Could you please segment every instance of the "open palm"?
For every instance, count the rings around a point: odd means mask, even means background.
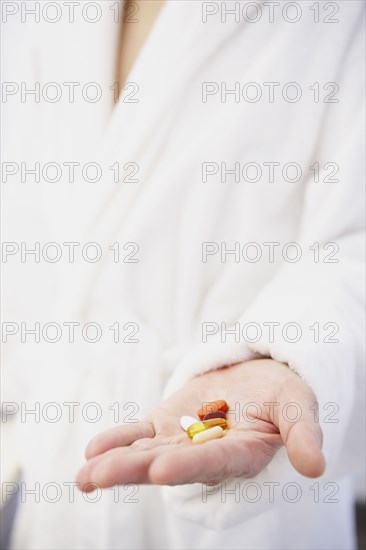
[[[316,477],[323,473],[325,466],[324,458],[321,450],[322,436],[321,428],[314,417],[314,404],[316,399],[310,387],[286,366],[270,359],[262,359],[239,364],[207,373],[191,380],[178,391],[162,403],[143,421],[136,424],[114,428],[95,437],[89,444],[86,450],[87,461],[78,474],[77,480],[82,490],[91,491],[97,486],[104,488],[117,484],[136,483],[148,483],[172,485],[195,483],[215,484],[232,477],[253,477],[267,465],[282,444],[286,445],[289,460],[298,471],[305,476]],[[180,417],[186,415],[197,417],[196,412],[204,403],[224,398],[230,406],[228,417],[230,428],[223,438],[207,442],[201,445],[194,445],[180,426]]]

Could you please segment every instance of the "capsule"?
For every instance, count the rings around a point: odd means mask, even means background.
[[[191,439],[197,434],[215,427],[219,426],[224,432],[228,429],[228,424],[226,419],[218,418],[210,419],[206,421],[197,422],[188,427],[187,432],[188,437]]]
[[[217,418],[221,418],[226,419],[226,413],[221,411],[216,411],[212,412],[207,413],[203,419],[205,421],[211,419]]]
[[[193,444],[201,444],[211,440],[217,439],[223,437],[224,433],[224,431],[220,426],[216,426],[209,429],[200,432],[195,434],[192,440]]]
[[[198,422],[198,421],[193,424],[189,426],[187,430],[187,434],[190,439],[193,439],[193,437],[201,432],[206,430],[205,424],[202,422]]]
[[[225,432],[227,430],[229,426],[227,420],[224,418],[214,418],[206,420],[205,420],[201,422],[205,425],[206,430],[216,426],[220,426]]]
[[[202,420],[203,420],[206,415],[211,412],[213,412],[220,411],[225,413],[229,410],[229,406],[225,400],[217,400],[207,403],[206,403],[199,409],[197,413],[201,421]]]

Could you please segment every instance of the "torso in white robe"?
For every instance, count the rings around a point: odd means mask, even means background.
[[[292,24],[279,15],[272,24],[261,2],[262,18],[255,23],[212,15],[202,22],[202,2],[167,1],[133,69],[119,103],[112,103],[118,29],[108,2],[104,2],[101,21],[93,25],[76,17],[75,23],[8,24],[5,34],[13,51],[5,67],[6,81],[59,82],[64,96],[56,103],[8,98],[5,111],[5,127],[9,134],[2,159],[17,162],[59,162],[99,163],[103,176],[95,183],[84,181],[77,166],[75,181],[70,183],[66,167],[58,183],[11,176],[3,189],[7,207],[4,220],[4,240],[62,244],[63,255],[58,263],[21,261],[12,256],[4,266],[6,319],[16,322],[64,322],[97,323],[103,332],[98,343],[85,342],[76,326],[74,343],[69,343],[66,327],[59,342],[21,343],[19,335],[9,338],[9,376],[13,381],[6,390],[6,401],[61,404],[61,421],[17,422],[15,439],[22,478],[28,488],[53,482],[61,488],[61,498],[52,504],[53,492],[37,501],[31,496],[20,502],[12,539],[13,549],[231,548],[352,548],[352,490],[346,475],[357,466],[357,452],[350,442],[354,432],[362,348],[361,267],[358,248],[362,234],[361,217],[362,171],[359,153],[362,117],[362,92],[356,85],[361,67],[362,5],[357,2],[342,3],[338,24],[314,23],[314,13],[302,4],[302,18]],[[83,449],[92,435],[113,425],[118,404],[120,422],[141,419],[168,393],[196,373],[260,355],[269,355],[290,365],[311,384],[319,400],[329,470],[319,481],[319,503],[315,496],[314,480],[302,479],[290,465],[282,448],[267,469],[253,480],[263,490],[260,498],[218,494],[202,499],[201,485],[170,489],[146,487],[106,490],[91,504],[77,490],[72,500],[68,490],[83,459]],[[256,322],[263,331],[258,341],[236,342],[233,335],[224,344],[215,336],[202,343],[202,322],[232,325]],[[304,334],[296,345],[278,337],[272,343],[264,324],[298,322]],[[339,324],[339,343],[317,342],[309,325]],[[338,263],[315,262],[312,246],[318,241],[323,259],[325,243],[339,244]],[[103,258],[95,264],[82,259],[80,249],[87,242],[99,243]],[[89,82],[99,83],[103,97],[93,104],[82,98],[81,89]],[[300,244],[302,255],[298,262],[283,260],[283,246],[293,241]],[[100,419],[93,423],[83,407],[95,401],[103,411]],[[328,403],[337,403],[339,423],[324,422]],[[288,499],[281,493],[287,483],[297,483],[302,493],[296,504],[290,486]],[[219,251],[202,261],[202,243],[218,243]],[[232,169],[240,162],[239,182],[232,173],[222,182],[221,163]],[[78,242],[75,263],[68,263],[66,242]],[[290,162],[302,167],[298,182],[290,168],[285,180],[282,169]],[[120,243],[120,261],[130,253],[138,262],[115,261],[113,243]],[[324,181],[332,169],[325,163],[339,164],[338,182]],[[222,262],[221,248],[233,249],[240,244],[240,258],[228,253]],[[76,82],[74,103],[69,103],[66,82]],[[324,85],[338,83],[337,102],[323,102],[336,89]],[[278,483],[273,503],[269,496],[268,481]],[[273,262],[268,261],[268,244],[277,243]],[[111,326],[117,322],[122,330],[118,344]],[[75,422],[69,422],[69,402],[75,403]],[[203,102],[204,83],[214,83],[210,93]],[[121,175],[114,183],[113,163],[119,163]],[[314,162],[320,163],[319,183],[314,181]],[[274,181],[270,181],[268,163],[276,163]],[[257,262],[248,260],[259,247],[263,255]],[[124,341],[137,325],[136,342]],[[221,95],[226,82],[227,90],[240,89],[239,94]],[[219,172],[203,179],[204,166]],[[246,242],[258,245],[243,250]]]

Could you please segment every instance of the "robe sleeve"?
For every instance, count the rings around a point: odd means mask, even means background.
[[[364,327],[363,318],[364,300],[364,186],[363,153],[365,149],[363,129],[364,105],[361,77],[362,49],[360,32],[353,35],[345,58],[341,60],[339,78],[340,94],[338,103],[324,105],[324,121],[316,154],[320,164],[319,183],[310,178],[305,187],[299,236],[296,240],[302,251],[301,261],[284,265],[278,270],[276,275],[257,296],[238,321],[242,325],[253,321],[262,327],[269,322],[279,323],[272,334],[263,330],[259,342],[221,343],[220,337],[195,345],[176,367],[166,387],[165,397],[181,387],[191,377],[220,367],[265,356],[286,363],[312,387],[319,404],[319,418],[324,434],[324,451],[328,466],[324,479],[336,479],[350,472],[351,466],[346,454],[358,454],[349,447],[350,433],[354,432],[354,441],[361,438],[357,430],[362,416],[361,389],[363,385]],[[220,528],[240,522],[265,510],[266,503],[263,499],[254,505],[222,503],[220,491],[203,502],[201,486],[164,489],[165,495],[179,514],[193,521],[203,522],[212,527]],[[267,468],[253,479],[259,482],[290,479],[305,482],[288,463],[285,450],[281,449]],[[290,331],[285,338],[281,329],[289,322],[295,322],[300,326],[301,336],[295,343],[296,335]],[[335,163],[340,169],[334,177],[340,181],[326,181],[331,169],[327,162]]]

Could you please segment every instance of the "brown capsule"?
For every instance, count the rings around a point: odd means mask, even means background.
[[[206,403],[201,407],[197,413],[199,417],[201,420],[209,413],[218,411],[226,413],[229,409],[229,407],[226,401],[224,400],[217,400],[207,403]]]

